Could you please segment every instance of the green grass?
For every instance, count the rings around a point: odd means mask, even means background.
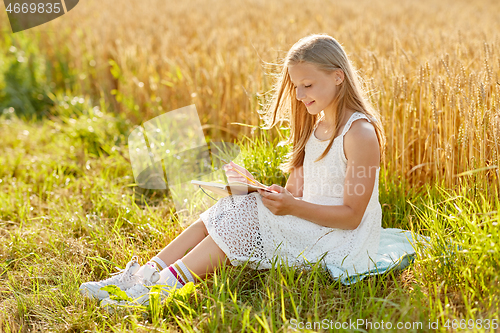
[[[134,181],[126,147],[127,135],[134,127],[124,119],[108,111],[105,103],[97,103],[79,97],[56,95],[55,116],[38,122],[24,122],[8,112],[0,117],[0,179],[0,332],[54,331],[147,331],[152,330],[245,332],[292,331],[296,322],[345,322],[361,319],[374,322],[422,322],[422,328],[409,328],[408,332],[428,331],[428,323],[437,321],[440,331],[452,331],[443,326],[451,321],[498,319],[499,297],[499,196],[486,198],[472,179],[464,178],[463,185],[454,190],[435,185],[414,190],[382,170],[380,180],[380,200],[383,205],[383,226],[407,229],[431,237],[431,248],[418,248],[416,260],[405,270],[368,278],[351,286],[340,285],[318,266],[302,269],[277,265],[271,270],[257,271],[242,267],[225,266],[209,279],[168,299],[165,304],[153,304],[151,311],[141,310],[110,314],[100,309],[97,302],[85,300],[78,294],[78,286],[83,282],[105,278],[118,266],[123,267],[133,254],[139,255],[143,263],[161,249],[198,216],[184,220],[172,213],[173,203],[164,193],[141,192],[132,185]],[[257,131],[254,137],[244,137],[239,141],[245,166],[263,183],[285,185],[286,177],[276,168],[288,149],[270,141],[266,133]],[[321,331],[323,326],[312,326],[310,331]],[[482,328],[468,331],[493,331]]]

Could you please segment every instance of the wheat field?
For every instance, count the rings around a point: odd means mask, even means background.
[[[275,65],[299,38],[311,33],[327,32],[341,43],[364,79],[373,104],[380,110],[388,139],[386,167],[413,185],[439,181],[450,187],[461,182],[457,174],[482,168],[474,176],[490,184],[497,184],[500,146],[500,73],[498,1],[486,0],[471,2],[463,1],[360,1],[353,3],[346,1],[297,3],[293,1],[241,1],[237,2],[207,1],[176,2],[151,0],[144,4],[129,0],[104,2],[89,0],[80,3],[77,9],[41,28],[40,49],[50,62],[57,66],[62,55],[68,59],[66,84],[74,91],[97,96],[105,94],[116,109],[127,114],[135,124],[194,102],[208,133],[228,139],[251,133],[251,129],[233,123],[260,125],[257,111],[265,101],[273,82],[269,74],[280,69]]]
[[[177,2],[161,0],[82,0],[71,12],[44,25],[12,35],[6,15],[0,15],[0,332],[56,331],[85,332],[133,331],[292,332],[291,319],[308,320],[362,318],[380,321],[422,322],[428,326],[404,330],[410,332],[427,331],[429,322],[439,322],[439,332],[457,331],[456,323],[474,321],[461,331],[490,332],[495,330],[477,325],[478,321],[498,318],[500,253],[499,213],[500,93],[500,2],[494,0],[392,1],[266,1],[262,0]],[[368,278],[350,288],[333,282],[317,267],[308,272],[280,266],[264,272],[227,266],[204,282],[147,313],[108,314],[78,295],[79,283],[108,277],[116,266],[123,267],[133,254],[150,259],[198,216],[184,220],[170,210],[173,203],[160,192],[141,192],[134,184],[127,147],[127,136],[135,126],[164,113],[194,103],[208,139],[235,140],[242,148],[242,157],[249,171],[260,171],[259,182],[284,185],[287,177],[276,170],[288,148],[277,144],[287,132],[285,122],[280,130],[262,131],[258,113],[269,98],[281,59],[297,40],[311,33],[326,33],[339,40],[362,77],[371,102],[380,111],[388,142],[380,180],[380,200],[383,210],[383,227],[409,230],[429,236],[432,245],[429,251],[418,250],[415,262],[403,271]],[[26,120],[11,92],[16,89],[30,96],[38,121]]]

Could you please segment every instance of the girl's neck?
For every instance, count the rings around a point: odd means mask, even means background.
[[[338,114],[336,112],[332,114],[327,112],[323,111],[323,115],[320,120],[323,126],[323,128],[333,129],[335,126],[335,124],[339,121],[337,118]]]
[[[336,116],[326,115],[326,113],[325,113],[320,120],[324,127],[329,129],[334,128],[335,125],[337,121],[338,120],[334,117]]]
[[[347,121],[351,115],[355,112],[357,112],[355,110],[351,110],[345,109],[345,114],[344,118],[346,118],[345,120],[341,119],[337,119],[335,118],[339,115],[336,113],[332,115],[328,114],[328,116],[323,110],[323,115],[320,119],[320,123],[321,123],[323,128],[330,130],[332,130],[339,121],[342,124],[343,121]]]

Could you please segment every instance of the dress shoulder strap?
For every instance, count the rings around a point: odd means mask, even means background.
[[[369,122],[372,122],[365,114],[359,111],[355,111],[351,116],[344,127],[341,136],[344,136],[348,130],[349,130],[352,123],[356,120],[361,119],[365,119]]]

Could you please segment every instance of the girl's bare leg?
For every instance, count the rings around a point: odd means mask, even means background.
[[[194,248],[208,236],[208,232],[202,220],[198,219],[197,221],[192,224],[171,242],[160,252],[156,256],[160,258],[168,266],[172,264],[177,260],[182,258],[190,251]]]
[[[211,273],[224,262],[229,264],[230,262],[226,255],[213,240],[211,236],[207,236],[191,251],[187,255],[182,258],[182,261],[187,268],[201,278],[202,278]]]

